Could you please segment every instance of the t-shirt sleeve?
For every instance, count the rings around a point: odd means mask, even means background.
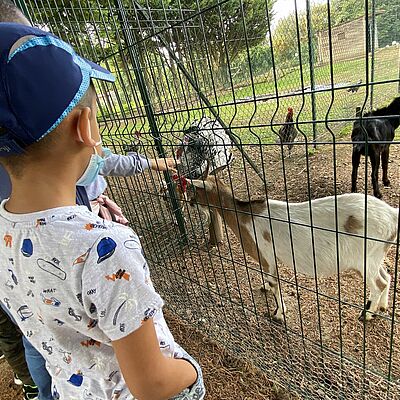
[[[104,176],[130,176],[135,175],[141,173],[146,169],[150,168],[149,160],[145,157],[137,153],[131,152],[126,155],[114,154],[110,155],[104,159],[104,163],[101,169],[100,174]]]
[[[98,326],[103,332],[112,341],[125,337],[140,327],[144,321],[154,316],[163,307],[163,301],[154,289],[150,279],[148,266],[144,257],[140,242],[136,234],[129,228],[117,225],[100,236],[90,250],[83,269],[82,280],[83,305],[89,311],[95,309],[98,321]]]

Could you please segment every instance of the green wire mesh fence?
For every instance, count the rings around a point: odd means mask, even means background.
[[[351,132],[354,121],[371,108],[386,106],[400,91],[399,0],[203,0],[146,0],[28,0],[17,2],[36,26],[50,30],[77,48],[81,54],[102,64],[117,76],[114,86],[99,86],[99,120],[104,142],[115,152],[137,151],[151,158],[177,155],[185,133],[209,117],[208,131],[222,130],[228,139],[231,156],[229,166],[217,174],[239,198],[246,200],[258,197],[294,202],[308,202],[313,199],[351,192],[352,151]],[[273,295],[259,289],[267,283],[267,273],[244,250],[244,241],[223,224],[223,244],[208,246],[209,220],[214,211],[191,206],[171,175],[147,172],[137,176],[108,178],[109,193],[123,208],[133,228],[140,236],[153,272],[154,283],[171,310],[235,355],[248,360],[282,385],[303,398],[338,399],[395,399],[400,397],[400,317],[397,280],[398,236],[385,260],[385,267],[392,276],[388,313],[379,313],[372,322],[359,322],[356,317],[368,302],[367,282],[350,272],[319,279],[307,277],[278,262],[279,283],[288,309],[282,325],[274,323],[272,317],[275,306]],[[382,190],[384,201],[399,208],[399,143],[396,135],[391,147],[389,170],[392,187]],[[279,132],[287,117],[289,108],[293,110],[292,135],[290,157],[286,145],[279,140]],[[358,190],[372,194],[369,164],[362,161]],[[286,244],[289,254],[295,252],[292,239]],[[250,220],[256,214],[250,207]]]

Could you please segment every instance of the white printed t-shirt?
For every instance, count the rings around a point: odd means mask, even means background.
[[[111,343],[128,335],[140,327],[142,322],[153,317],[161,350],[166,357],[182,358],[181,348],[175,343],[162,314],[163,301],[153,288],[148,269],[138,237],[130,228],[100,219],[83,206],[61,207],[41,212],[21,215],[7,213],[2,201],[0,210],[0,300],[7,306],[23,333],[45,358],[47,367],[52,377],[54,396],[63,399],[133,399],[121,374]]]

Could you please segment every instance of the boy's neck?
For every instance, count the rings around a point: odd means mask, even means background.
[[[11,213],[20,214],[24,214],[42,211],[54,208],[66,206],[72,206],[76,205],[76,189],[75,184],[72,179],[66,180],[65,176],[59,176],[46,174],[45,176],[35,175],[30,177],[28,173],[18,180],[11,178],[12,184],[12,192],[10,197],[5,206],[6,210]]]

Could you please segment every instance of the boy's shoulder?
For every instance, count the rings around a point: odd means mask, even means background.
[[[138,238],[135,232],[130,228],[112,221],[107,221],[88,211],[86,212],[72,213],[65,218],[65,226],[61,226],[63,230],[71,230],[76,233],[80,233],[78,237],[86,237],[96,241],[97,240],[102,237],[109,236],[118,237],[122,239],[132,237]]]

